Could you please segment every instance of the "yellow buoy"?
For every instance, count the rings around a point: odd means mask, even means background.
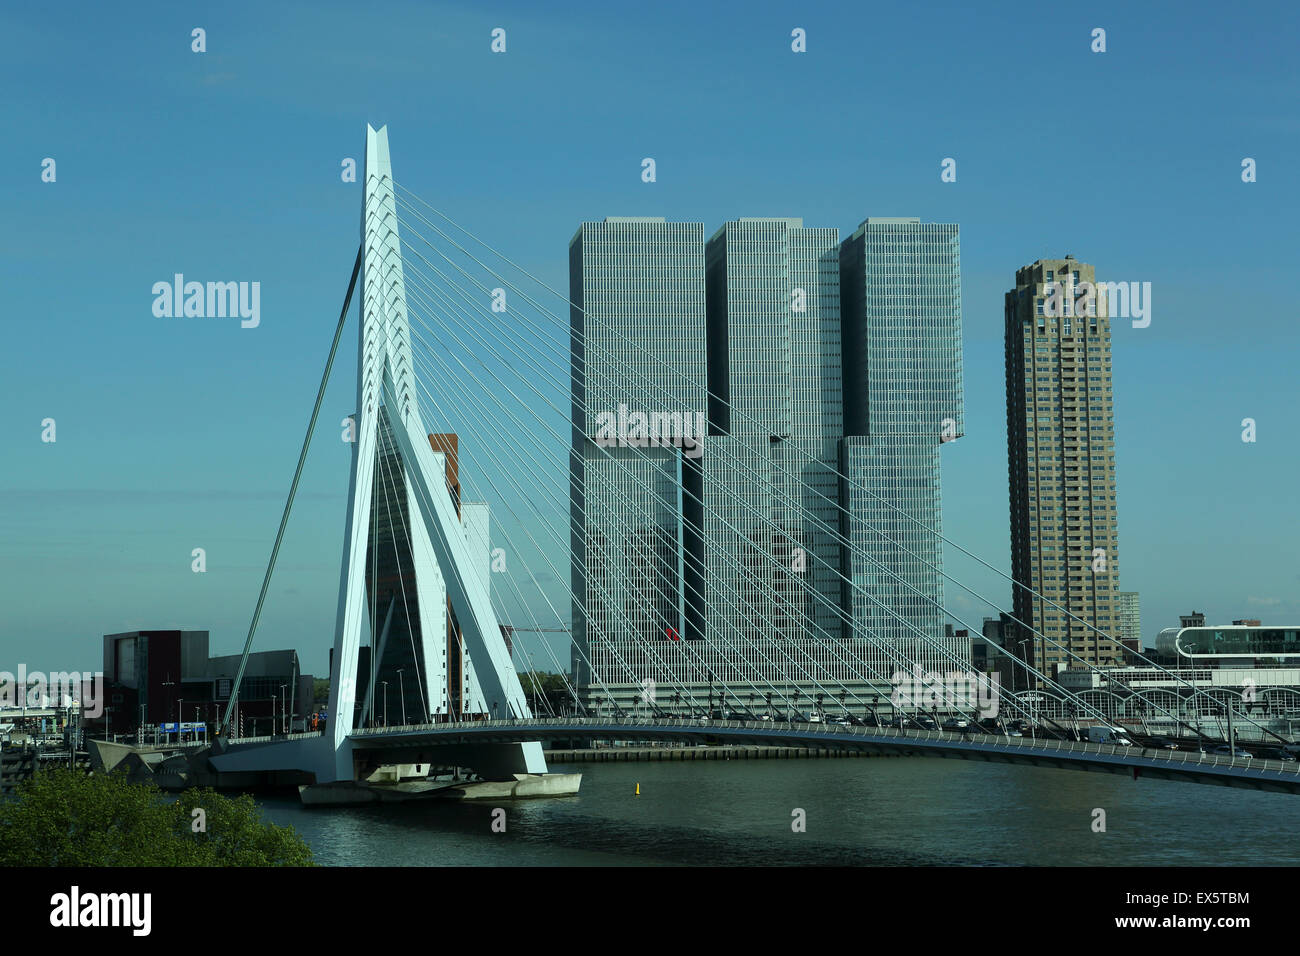
[[[640,792],[639,783],[640,782],[636,783],[635,795],[640,795]]]

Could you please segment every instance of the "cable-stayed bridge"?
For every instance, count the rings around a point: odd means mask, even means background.
[[[751,418],[745,408],[706,386],[702,361],[655,353],[638,340],[634,321],[591,328],[586,309],[473,236],[394,179],[386,129],[367,129],[360,248],[245,645],[245,660],[252,645],[356,286],[360,284],[356,413],[327,726],[323,734],[237,740],[229,738],[243,664],[210,762],[219,772],[297,771],[321,783],[355,780],[377,761],[468,766],[485,777],[542,779],[548,772],[540,742],[559,737],[786,743],[1029,763],[1291,791],[1298,774],[1282,763],[1067,740],[875,726],[836,726],[800,719],[813,700],[862,715],[893,695],[895,710],[980,717],[990,709],[974,690],[998,692],[988,680],[920,685],[921,673],[970,673],[970,656],[908,610],[919,606],[981,633],[842,530],[843,504],[827,488],[851,480],[836,464],[793,442],[761,463],[742,446],[697,425],[681,394],[703,395],[738,430]],[[531,649],[505,643],[513,630],[572,632],[572,660],[589,679],[580,687],[563,676],[570,715],[558,715],[549,696],[522,683],[512,655],[525,659],[530,684],[538,669]],[[870,532],[923,572],[998,606],[940,568],[930,553],[910,545],[917,532],[997,569],[865,484],[853,489],[889,517]],[[1133,691],[1146,716],[1198,741],[1205,736],[1195,716],[1222,702],[1139,654],[1179,690],[1162,694]],[[1000,649],[1070,723],[1111,727],[1116,715],[1096,694],[1075,694],[1008,647]],[[597,394],[612,380],[646,415],[616,442],[593,440],[586,427]],[[494,588],[486,549],[466,521],[475,500],[491,501],[509,571]],[[891,603],[833,561],[821,561],[816,580],[799,565],[814,542],[848,555],[901,598]],[[600,506],[639,530],[613,541],[592,530],[581,475],[603,481]],[[1068,644],[1014,617],[1015,623],[1077,667],[1102,672]],[[1042,720],[1029,694],[994,699],[1003,719]],[[656,292],[656,266],[632,256],[609,264]],[[599,599],[557,608],[547,587],[567,580]],[[889,636],[873,631],[845,609],[850,600],[871,606],[871,620],[889,622]],[[702,542],[705,523],[737,547],[705,547],[687,555],[686,536]],[[726,615],[710,614],[719,572],[732,582]],[[701,453],[725,480],[705,506]],[[1035,594],[1049,607],[1108,642],[1110,637],[1071,611]],[[385,700],[391,686],[399,686],[402,724],[390,726]],[[620,703],[639,694],[655,719],[629,718]],[[782,720],[721,720],[722,711],[755,716],[759,701]],[[899,677],[918,676],[914,699],[897,700]],[[536,646],[559,675],[569,674],[548,641]],[[657,517],[669,512],[686,516],[676,539]],[[1235,720],[1285,742],[1245,712]],[[617,719],[599,717],[601,700],[614,704]]]

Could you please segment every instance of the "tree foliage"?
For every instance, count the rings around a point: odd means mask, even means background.
[[[572,699],[566,685],[564,676],[556,673],[537,671],[525,671],[519,673],[519,679],[534,715],[544,715],[548,712],[558,713],[566,709]]]
[[[92,774],[62,769],[40,771],[18,789],[13,799],[0,802],[0,866],[312,866],[311,850],[293,828],[265,823],[250,795],[230,797],[205,789],[185,790],[173,799],[150,784],[129,784],[122,773]]]

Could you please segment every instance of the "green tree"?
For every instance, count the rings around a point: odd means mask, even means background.
[[[207,789],[186,790],[173,800],[153,786],[128,783],[123,773],[91,774],[63,769],[38,772],[20,787],[12,800],[0,803],[0,866],[312,866],[311,850],[292,828],[265,823],[250,795],[228,797]]]
[[[328,704],[330,682],[328,678],[315,678],[313,682],[313,704]]]
[[[548,711],[558,713],[564,710],[571,696],[566,685],[564,676],[556,673],[537,671],[526,671],[518,673],[520,681],[534,715],[545,715]]]

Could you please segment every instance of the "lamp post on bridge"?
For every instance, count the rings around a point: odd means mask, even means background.
[[[383,688],[383,726],[388,727],[387,714],[387,689],[388,681],[379,681]]]
[[[398,668],[397,673],[399,677],[399,695],[401,700],[402,718],[402,723],[405,727],[407,720],[405,706],[403,668]]]

